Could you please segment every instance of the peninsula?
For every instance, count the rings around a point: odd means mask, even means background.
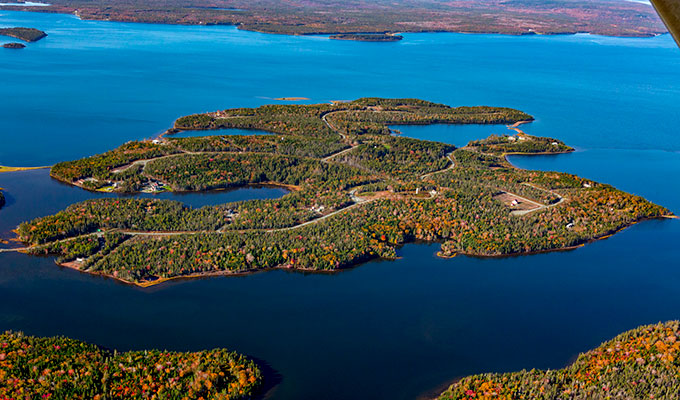
[[[476,375],[464,378],[454,384],[440,396],[438,400],[456,400],[517,399],[522,398],[535,400],[570,399],[666,399],[676,398],[678,391],[678,377],[680,373],[680,323],[675,320],[668,323],[644,326],[624,333],[594,349],[579,356],[573,364],[563,369],[543,371],[539,370],[523,371],[511,373],[491,373]]]
[[[40,40],[48,35],[44,32],[34,28],[14,27],[16,28],[0,28],[0,35],[8,36],[28,42],[34,42]]]
[[[330,39],[341,40],[366,41],[364,42],[393,42],[402,40],[403,36],[388,33],[380,34],[372,34],[368,33],[362,34],[336,34],[329,37]]]
[[[504,153],[557,154],[573,150],[559,140],[526,135],[496,136],[458,148],[448,144],[412,139],[392,134],[389,125],[410,124],[512,124],[533,119],[530,115],[514,109],[495,107],[452,107],[415,99],[364,98],[349,102],[311,105],[270,105],[257,108],[239,108],[181,117],[174,123],[174,130],[211,130],[229,128],[264,130],[271,135],[211,136],[161,139],[151,142],[129,142],[112,151],[79,160],[58,163],[50,169],[52,178],[88,189],[126,193],[164,191],[197,191],[272,183],[289,187],[290,193],[276,200],[254,200],[193,209],[171,200],[120,198],[91,200],[75,204],[58,213],[21,224],[16,232],[32,254],[57,253],[62,265],[144,286],[173,278],[252,272],[276,267],[310,271],[331,271],[352,266],[373,258],[396,258],[396,247],[415,239],[442,242],[440,256],[449,257],[459,254],[497,256],[567,249],[607,236],[641,220],[672,215],[667,209],[607,185],[564,173],[521,170],[507,163]]]
[[[261,371],[254,362],[239,354],[222,349],[195,352],[143,351],[118,352],[64,337],[34,337],[15,332],[0,333],[0,398],[5,399],[35,398],[76,399],[121,399],[179,398],[194,399],[250,399],[260,386],[262,379]]]

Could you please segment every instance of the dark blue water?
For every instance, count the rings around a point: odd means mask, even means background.
[[[491,35],[407,34],[401,42],[387,45],[241,32],[232,27],[189,27],[80,21],[71,16],[0,11],[0,25],[38,27],[51,35],[19,52],[0,53],[0,165],[48,164],[104,151],[127,140],[156,136],[167,129],[178,115],[272,102],[275,97],[303,96],[317,102],[366,96],[419,97],[452,105],[496,105],[520,108],[538,119],[521,128],[531,134],[560,138],[579,151],[566,155],[510,158],[519,167],[574,172],[644,196],[675,211],[680,211],[680,135],[680,53],[669,36],[646,39],[618,39],[584,35],[517,37]],[[642,324],[680,318],[680,263],[677,258],[680,221],[658,220],[638,224],[612,237],[572,251],[503,259],[435,258],[439,245],[407,245],[398,252],[404,257],[394,262],[373,262],[333,275],[313,275],[276,271],[247,276],[175,282],[142,290],[55,266],[52,259],[0,253],[0,330],[15,329],[38,335],[63,334],[123,350],[155,347],[184,350],[221,346],[247,353],[274,370],[272,399],[328,398],[411,399],[437,389],[454,378],[476,372],[562,367],[578,354],[623,331]],[[9,188],[10,206],[0,210],[0,226],[12,226],[22,219],[49,214],[93,194],[56,184],[40,171],[18,175],[0,175],[0,185]],[[398,127],[407,135],[457,144],[507,130],[503,127],[434,127]]]

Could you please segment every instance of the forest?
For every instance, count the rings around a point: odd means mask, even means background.
[[[175,122],[175,129],[205,129],[205,136],[184,138],[168,136],[153,142],[131,142],[104,154],[57,164],[51,169],[52,176],[85,188],[133,193],[154,184],[157,190],[200,191],[258,184],[284,185],[290,192],[279,199],[243,201],[194,209],[172,200],[121,198],[89,200],[69,206],[65,210],[21,224],[16,232],[34,254],[58,254],[60,263],[70,262],[83,271],[110,276],[129,283],[147,285],[175,277],[248,272],[273,268],[284,268],[312,271],[330,271],[352,266],[373,258],[395,258],[397,247],[414,239],[441,242],[440,255],[500,256],[570,248],[606,236],[643,219],[673,215],[667,209],[606,185],[566,173],[520,170],[507,163],[504,153],[561,153],[571,149],[559,140],[526,135],[496,136],[473,142],[463,148],[395,135],[386,124],[401,123],[478,123],[531,121],[533,117],[517,110],[493,107],[451,107],[421,100],[367,98],[345,103],[310,105],[277,105],[248,109],[232,109],[184,117]],[[270,135],[211,135],[211,131],[227,127],[265,130]]]
[[[564,369],[554,370],[534,370],[509,373],[487,373],[466,377],[455,383],[447,390],[439,396],[439,400],[531,399],[540,400],[567,399],[669,399],[676,398],[680,392],[680,324],[677,320],[640,327],[622,334],[592,350],[580,355],[574,363]]]
[[[239,354],[222,349],[183,353],[156,350],[119,352],[65,337],[35,337],[16,332],[6,332],[0,335],[0,399],[122,399],[250,399],[262,383],[261,371],[254,362]]]
[[[507,135],[492,135],[488,138],[469,142],[468,147],[476,149],[484,153],[503,154],[513,153],[527,154],[531,153],[536,154],[542,153],[547,154],[565,153],[574,151],[574,149],[566,145],[562,141],[551,138],[544,138],[528,135],[523,132],[513,136]]]

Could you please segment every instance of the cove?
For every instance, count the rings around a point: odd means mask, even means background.
[[[493,134],[498,135],[509,135],[517,133],[503,125],[492,125],[474,124],[466,125],[444,124],[437,124],[435,125],[398,125],[390,126],[391,130],[401,132],[395,134],[416,139],[435,141],[451,144],[457,147],[465,147],[470,141],[483,139]],[[524,124],[519,128],[530,134],[529,129],[524,129],[532,124]]]
[[[216,205],[239,201],[255,199],[271,199],[281,197],[289,192],[285,189],[280,187],[254,186],[228,190],[216,190],[205,192],[166,192],[157,194],[143,193],[132,195],[122,195],[113,193],[93,192],[59,182],[50,178],[48,169],[0,173],[0,185],[8,203],[0,209],[0,239],[7,239],[14,236],[11,232],[19,223],[35,218],[57,212],[72,204],[86,200],[96,198],[126,197],[163,199],[179,201],[190,207],[197,208],[209,205]]]

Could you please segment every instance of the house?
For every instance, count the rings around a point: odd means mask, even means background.
[[[512,206],[517,206],[519,203],[520,202],[516,199],[513,199],[511,203]]]
[[[157,139],[153,139],[155,140],[152,140],[152,143],[157,145],[160,144],[161,144],[161,140]]]

